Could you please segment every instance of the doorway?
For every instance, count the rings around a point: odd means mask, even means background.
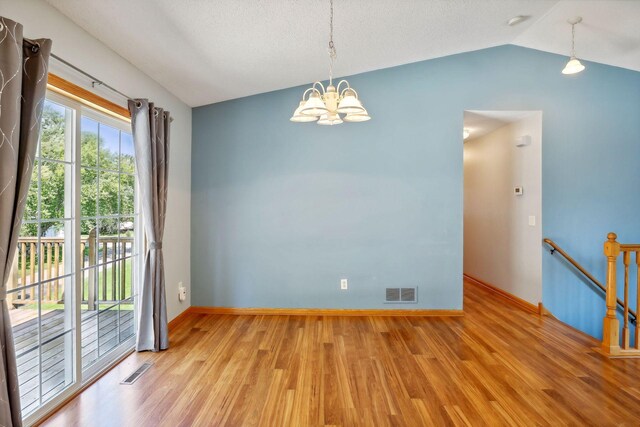
[[[464,112],[463,166],[464,174],[464,242],[463,271],[466,276],[484,284],[510,294],[535,306],[542,300],[542,111],[489,111],[469,110]]]

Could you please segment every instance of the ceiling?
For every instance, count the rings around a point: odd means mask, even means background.
[[[465,143],[481,137],[491,132],[508,124],[519,121],[535,113],[532,111],[490,111],[464,110],[463,128],[469,131],[469,137],[464,141]]]
[[[46,0],[84,29],[155,80],[190,106],[197,106],[304,84],[328,78],[327,46],[329,5],[328,0],[161,0]],[[565,55],[570,47],[570,26],[565,22],[569,18],[580,15],[585,19],[576,29],[576,50],[580,58],[640,71],[640,1],[612,0],[481,0],[335,0],[334,39],[338,55],[333,75],[347,75],[510,43]],[[526,15],[531,17],[512,28],[505,21],[516,15]]]

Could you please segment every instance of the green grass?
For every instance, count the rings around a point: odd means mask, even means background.
[[[118,262],[115,264],[109,264],[106,269],[107,298],[102,299],[108,300],[125,299],[118,296],[120,285],[119,280],[121,273],[119,269],[122,263]],[[124,297],[129,298],[132,294],[131,289],[132,287],[131,278],[131,257],[125,261],[126,274],[125,281],[125,293]],[[98,288],[100,297],[102,297],[102,288],[104,276],[103,277],[104,271],[98,271]],[[84,292],[85,298],[88,294],[88,273],[84,272]],[[117,275],[116,280],[116,294],[113,296],[112,287],[112,283],[114,271]]]
[[[120,285],[119,280],[121,272],[119,270],[121,263],[110,264],[106,267],[107,298],[104,300],[113,301],[131,297],[132,293],[131,258],[125,261],[126,274],[125,281],[125,294],[123,298],[119,294]],[[58,304],[54,302],[43,302],[41,305],[42,310],[59,310],[64,309],[64,304]],[[102,297],[103,271],[98,271],[98,288],[100,297]],[[88,273],[84,272],[84,294],[86,299],[88,293]],[[24,305],[20,310],[37,310],[37,303]],[[129,303],[121,304],[121,310],[133,310],[133,304]],[[114,273],[118,275],[116,278],[116,291],[115,295],[113,294],[112,283]],[[99,310],[104,310],[114,305],[109,303],[103,303],[99,305]],[[81,304],[81,310],[88,310],[88,304]],[[112,308],[117,310],[117,306]]]

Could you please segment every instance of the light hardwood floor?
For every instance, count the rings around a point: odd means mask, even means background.
[[[395,317],[245,316],[192,314],[185,317],[171,334],[172,349],[164,353],[135,353],[47,421],[46,426],[263,426],[305,426],[334,425],[354,426],[511,425],[640,425],[640,359],[610,361],[591,349],[599,344],[593,339],[553,319],[538,317],[508,304],[482,288],[465,283],[464,306],[466,317],[448,318]],[[145,360],[155,365],[132,387],[117,384]]]

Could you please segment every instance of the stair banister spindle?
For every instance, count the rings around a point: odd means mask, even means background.
[[[637,291],[636,300],[636,313],[639,311],[637,311],[640,307],[640,251],[635,251],[636,268],[637,266],[636,273],[637,280],[636,293]],[[640,335],[639,326],[636,321],[634,345],[636,349],[640,349],[639,341]]]
[[[623,251],[624,275],[624,321],[623,325],[622,348],[625,349],[629,349],[630,343],[629,325],[628,321],[629,305],[629,275],[630,255],[631,251]]]
[[[604,253],[607,258],[606,302],[607,310],[603,322],[603,335],[602,348],[608,354],[617,354],[620,352],[619,329],[619,322],[616,315],[617,296],[616,289],[616,262],[620,252],[620,245],[616,240],[618,236],[614,233],[608,233],[608,239],[604,244]]]

